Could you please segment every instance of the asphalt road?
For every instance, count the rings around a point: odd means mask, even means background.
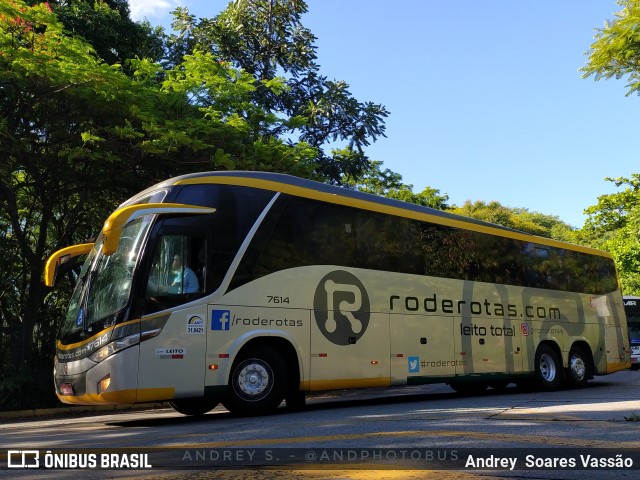
[[[587,388],[546,393],[521,391],[512,386],[501,392],[489,390],[480,396],[462,396],[443,385],[333,392],[309,397],[306,410],[294,413],[282,407],[276,415],[237,419],[221,407],[200,418],[185,417],[167,408],[96,415],[72,415],[6,420],[0,426],[0,477],[32,479],[57,478],[268,479],[272,478],[343,479],[501,478],[560,479],[640,478],[640,371],[626,371],[594,379]],[[9,461],[14,465],[41,465],[39,469],[6,469]],[[47,470],[46,466],[86,466],[96,468]],[[620,469],[608,469],[606,464],[624,464]],[[120,468],[101,469],[102,464]]]

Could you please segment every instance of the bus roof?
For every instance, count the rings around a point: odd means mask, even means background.
[[[195,173],[171,178],[146,189],[125,203],[130,203],[154,191],[176,185],[199,184],[223,184],[258,188],[338,204],[430,222],[438,224],[496,235],[553,247],[561,248],[611,258],[607,252],[588,247],[582,246],[538,236],[499,225],[435,209],[341,187],[335,186],[280,173],[245,171],[220,171]]]

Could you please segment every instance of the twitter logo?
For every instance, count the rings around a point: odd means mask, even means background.
[[[409,373],[419,373],[420,369],[420,361],[419,357],[408,357],[408,369]]]

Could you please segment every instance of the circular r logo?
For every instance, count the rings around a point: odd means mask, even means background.
[[[338,345],[347,345],[354,342],[349,339],[358,340],[364,333],[368,326],[370,315],[370,305],[368,295],[363,285],[357,277],[346,271],[338,270],[329,273],[322,278],[316,289],[314,299],[314,314],[318,327],[324,336],[331,342]]]

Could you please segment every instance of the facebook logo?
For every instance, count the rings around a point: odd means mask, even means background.
[[[226,310],[212,310],[211,325],[211,330],[223,330],[228,331],[230,328],[230,311]]]

